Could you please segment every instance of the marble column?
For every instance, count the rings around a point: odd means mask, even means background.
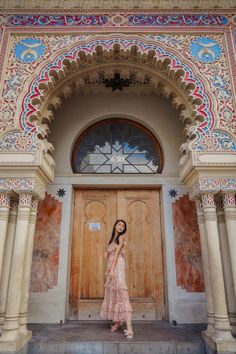
[[[29,292],[31,272],[34,241],[35,228],[37,212],[38,200],[34,198],[32,205],[30,215],[29,226],[28,231],[26,251],[25,257],[24,272],[22,288],[21,295],[19,322],[20,326],[19,331],[20,335],[27,335],[28,331],[27,329],[28,311],[28,306]]]
[[[16,198],[11,198],[9,217],[6,240],[5,245],[5,249],[4,253],[3,264],[2,275],[0,283],[0,331],[2,330],[2,326],[4,321],[6,308],[7,296],[9,281],[11,263],[13,250],[14,241],[16,224],[18,201]]]
[[[236,335],[236,298],[234,294],[234,290],[232,272],[230,258],[230,254],[227,233],[222,198],[220,198],[216,202],[219,237],[221,252],[222,263],[223,267],[224,280],[226,295],[229,319],[230,319],[230,324],[232,328],[232,332]]]
[[[214,340],[227,341],[234,341],[231,333],[231,328],[229,320],[227,307],[223,274],[223,270],[221,258],[220,246],[219,241],[217,220],[216,207],[214,199],[214,194],[202,194],[202,200],[207,240],[209,256],[209,260],[211,275],[211,284],[215,316],[214,317],[214,324],[215,332],[213,336]]]
[[[233,193],[225,193],[223,196],[224,209],[226,225],[229,246],[230,256],[231,267],[233,279],[235,297],[236,295],[236,211],[235,194]]]
[[[25,253],[27,242],[28,231],[30,215],[31,206],[31,202],[32,196],[28,193],[19,193],[19,200],[15,235],[15,239],[14,243],[10,275],[6,311],[6,312],[1,339],[1,341],[15,341],[19,339],[19,313],[20,309],[21,293],[25,260]]]
[[[203,266],[204,276],[205,290],[207,305],[207,328],[206,333],[209,334],[213,334],[215,330],[214,329],[214,308],[212,292],[211,283],[210,267],[209,260],[209,256],[207,240],[206,234],[204,217],[202,203],[200,200],[196,200],[197,216],[200,236],[201,248]]]
[[[10,197],[8,193],[0,193],[0,279],[1,277],[2,272],[3,260],[4,250],[6,237],[8,224],[9,215],[10,203]]]

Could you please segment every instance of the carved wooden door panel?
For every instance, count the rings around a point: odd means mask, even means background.
[[[99,319],[99,312],[104,291],[104,275],[106,262],[103,256],[113,224],[117,214],[116,205],[116,191],[95,190],[85,191],[76,190],[74,202],[74,216],[72,240],[71,267],[70,303],[69,314],[69,319]]]
[[[134,311],[133,316],[134,319],[161,319],[165,317],[164,308],[164,294],[163,273],[162,250],[160,216],[159,197],[159,191],[155,190],[129,190],[125,191],[118,191],[118,217],[126,220],[128,225],[127,238],[127,253],[126,257],[127,271],[126,275],[128,288]]]
[[[106,265],[103,255],[105,247],[109,240],[113,224],[118,217],[127,221],[128,231],[126,236],[127,242],[126,250],[127,280],[131,302],[134,310],[133,319],[161,319],[165,317],[164,310],[164,294],[161,235],[159,201],[159,191],[153,190],[120,190],[116,191],[100,190],[81,191],[75,190],[74,216],[71,259],[71,273],[69,319],[100,319],[99,314],[104,292],[104,273]]]

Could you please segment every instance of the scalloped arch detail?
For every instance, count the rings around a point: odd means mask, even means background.
[[[37,135],[46,145],[44,149],[48,150],[52,149],[46,138],[49,131],[48,123],[53,117],[53,109],[59,108],[61,104],[61,96],[67,97],[71,95],[73,91],[83,89],[85,82],[83,76],[89,72],[92,81],[97,69],[104,71],[105,75],[109,75],[108,68],[120,66],[122,72],[130,76],[130,65],[139,73],[149,73],[152,88],[155,92],[168,98],[173,106],[179,113],[181,119],[185,125],[185,132],[187,141],[194,140],[194,150],[206,150],[201,141],[208,135],[212,135],[213,129],[217,127],[217,123],[214,119],[212,108],[214,104],[214,98],[209,88],[205,87],[204,79],[195,67],[194,63],[188,62],[177,53],[156,42],[133,36],[101,36],[93,38],[72,46],[57,54],[52,61],[42,65],[39,75],[32,80],[28,87],[28,91],[23,98],[20,120],[21,129],[27,134]]]

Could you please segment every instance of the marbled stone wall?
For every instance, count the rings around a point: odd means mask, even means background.
[[[188,195],[185,194],[174,202],[172,205],[175,248],[176,274],[177,280],[177,285],[182,287],[188,292],[204,292],[204,283],[201,252],[200,240],[195,203],[189,199]]]
[[[61,225],[62,213],[62,203],[49,194],[46,193],[45,199],[39,203],[39,206],[37,218],[34,246],[32,268],[30,290],[32,292],[45,292],[57,285],[58,277],[59,258]]]

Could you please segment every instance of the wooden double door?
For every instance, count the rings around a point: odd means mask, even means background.
[[[127,222],[126,245],[126,279],[133,310],[133,319],[155,320],[165,318],[162,250],[159,194],[159,190],[75,190],[74,203],[73,233],[72,237],[71,258],[70,292],[69,299],[69,319],[78,319],[82,320],[95,319],[100,319],[99,314],[104,292],[104,274],[106,267],[106,261],[103,256],[107,244],[110,238],[113,225],[116,219],[123,219]]]

